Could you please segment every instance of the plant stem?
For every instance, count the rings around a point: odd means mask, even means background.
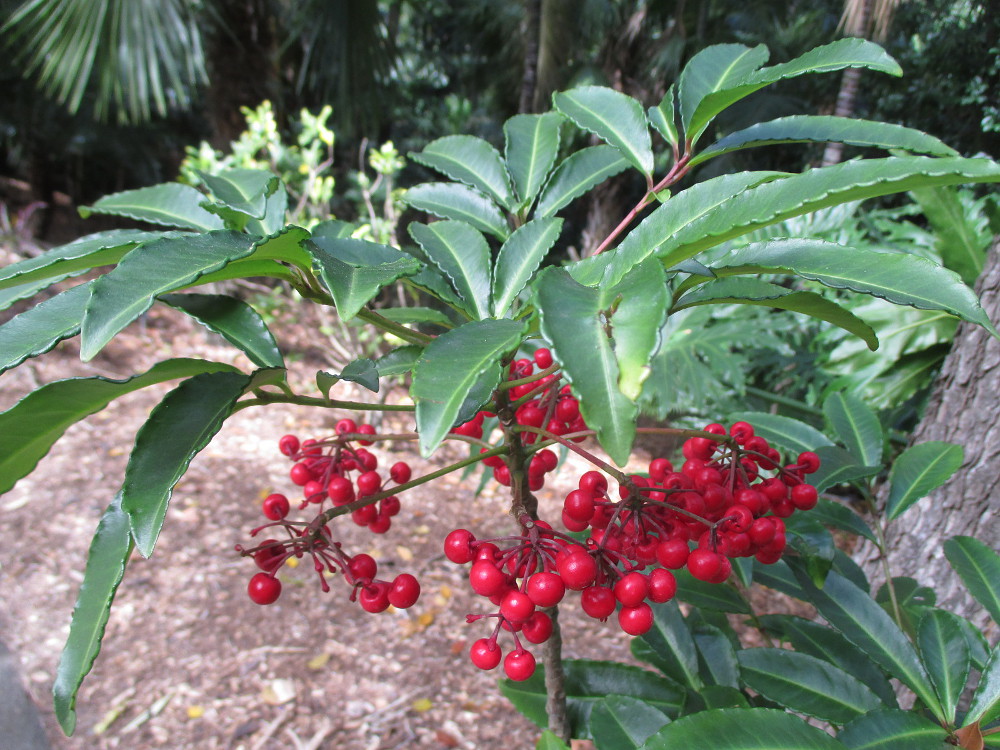
[[[543,645],[542,656],[545,674],[546,702],[546,711],[548,718],[548,729],[565,742],[570,743],[570,727],[565,690],[565,676],[561,654],[562,641],[558,615],[558,604],[549,609],[548,613],[552,623],[552,633]]]
[[[411,412],[415,410],[414,405],[402,404],[391,404],[345,401],[315,397],[270,392],[261,390],[256,392],[255,398],[245,400],[237,403],[233,411],[234,414],[248,407],[277,403],[284,403],[308,406],[313,406],[361,411],[382,411]]]
[[[880,553],[881,562],[892,607],[894,619],[901,630],[906,631],[901,613],[889,564],[887,548],[883,527],[878,518],[876,504],[868,488],[863,488],[862,494],[868,510],[875,522],[872,525],[877,538],[877,543]]]
[[[357,313],[357,317],[373,325],[383,331],[394,335],[412,344],[425,345],[433,341],[434,337],[411,329],[395,322],[370,309],[363,308]]]

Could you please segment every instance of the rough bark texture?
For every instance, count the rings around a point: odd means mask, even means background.
[[[892,574],[912,577],[936,589],[939,605],[967,617],[985,631],[991,642],[996,642],[1000,633],[985,611],[971,597],[946,560],[943,550],[944,541],[955,535],[970,535],[995,548],[1000,547],[1000,370],[1000,343],[979,326],[962,323],[934,388],[925,415],[912,436],[913,443],[936,440],[960,444],[964,450],[964,463],[952,479],[890,525],[887,541]],[[984,270],[975,286],[985,310],[993,321],[1000,320],[1000,237],[990,249]],[[875,546],[865,544],[856,557],[877,586],[883,579]]]

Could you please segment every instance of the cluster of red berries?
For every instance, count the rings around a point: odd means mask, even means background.
[[[342,574],[352,589],[349,600],[358,602],[367,612],[381,612],[389,607],[406,608],[414,604],[421,593],[418,581],[410,574],[397,575],[391,582],[377,579],[377,562],[367,554],[347,555],[339,542],[333,540],[329,526],[320,526],[320,516],[311,522],[295,522],[287,519],[292,504],[284,494],[274,493],[263,499],[262,512],[270,522],[250,531],[253,537],[266,530],[281,529],[284,539],[267,538],[253,548],[235,547],[241,554],[252,557],[260,571],[248,583],[248,596],[257,604],[271,604],[279,598],[282,586],[275,573],[289,560],[310,557],[324,593],[330,590],[325,574]],[[385,491],[382,478],[377,471],[377,458],[359,445],[372,445],[370,441],[355,436],[376,434],[370,425],[357,425],[352,419],[338,421],[335,430],[338,436],[325,440],[300,440],[295,435],[286,435],[279,440],[279,450],[295,462],[291,471],[291,480],[303,488],[304,497],[299,509],[315,506],[320,514],[327,499],[337,508]],[[365,504],[351,512],[354,522],[376,533],[385,533],[401,507],[397,497],[390,495],[374,503]],[[406,462],[398,462],[390,468],[390,480],[399,486],[409,481],[412,471]],[[355,481],[350,479],[352,472],[359,472]]]
[[[656,458],[649,464],[649,476],[631,475],[619,486],[618,499],[610,499],[607,478],[598,471],[587,471],[564,500],[563,521],[572,532],[591,531],[584,543],[551,528],[546,522],[521,519],[522,534],[500,540],[476,540],[471,532],[458,528],[445,539],[444,552],[450,561],[460,564],[472,562],[468,577],[473,591],[489,599],[499,610],[487,615],[469,615],[469,622],[488,617],[498,620],[491,637],[478,639],[469,651],[472,662],[483,670],[497,667],[504,655],[497,642],[501,629],[511,632],[516,647],[503,659],[505,672],[511,680],[526,680],[534,671],[535,660],[517,635],[534,644],[546,641],[553,627],[543,608],[559,603],[568,589],[581,591],[581,607],[588,616],[604,621],[618,609],[618,625],[630,635],[641,635],[653,626],[653,611],[647,602],[668,602],[676,593],[677,583],[672,571],[686,566],[696,579],[722,584],[732,572],[731,557],[754,556],[763,563],[775,563],[787,545],[783,519],[796,510],[809,510],[817,503],[817,491],[802,478],[818,469],[820,459],[812,452],[801,453],[796,463],[781,467],[779,454],[745,422],[736,422],[728,432],[720,425],[708,425],[704,437],[691,438],[684,444],[685,463],[679,472],[666,459]]]

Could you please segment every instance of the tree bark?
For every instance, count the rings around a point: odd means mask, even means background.
[[[958,327],[953,347],[944,362],[923,418],[911,437],[913,443],[935,440],[960,444],[965,451],[962,467],[946,484],[908,510],[904,516],[889,525],[887,539],[888,557],[893,576],[907,575],[936,590],[939,605],[970,619],[995,643],[1000,633],[983,608],[975,602],[944,556],[943,543],[955,535],[973,536],[993,548],[1000,547],[1000,348],[1000,342],[981,327],[964,322]],[[993,321],[1000,320],[1000,236],[990,248],[985,266],[975,286],[984,309]],[[865,544],[855,556],[876,586],[884,580],[874,545]]]

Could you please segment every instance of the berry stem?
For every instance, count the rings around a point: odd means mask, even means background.
[[[433,341],[434,337],[414,330],[395,322],[368,308],[363,308],[357,313],[357,317],[386,332],[391,333],[412,344],[425,345]]]
[[[559,364],[553,364],[549,367],[538,371],[529,376],[517,379],[506,381],[497,386],[497,390],[508,390],[514,387],[531,383],[539,380],[549,375],[554,373],[560,369]]]

